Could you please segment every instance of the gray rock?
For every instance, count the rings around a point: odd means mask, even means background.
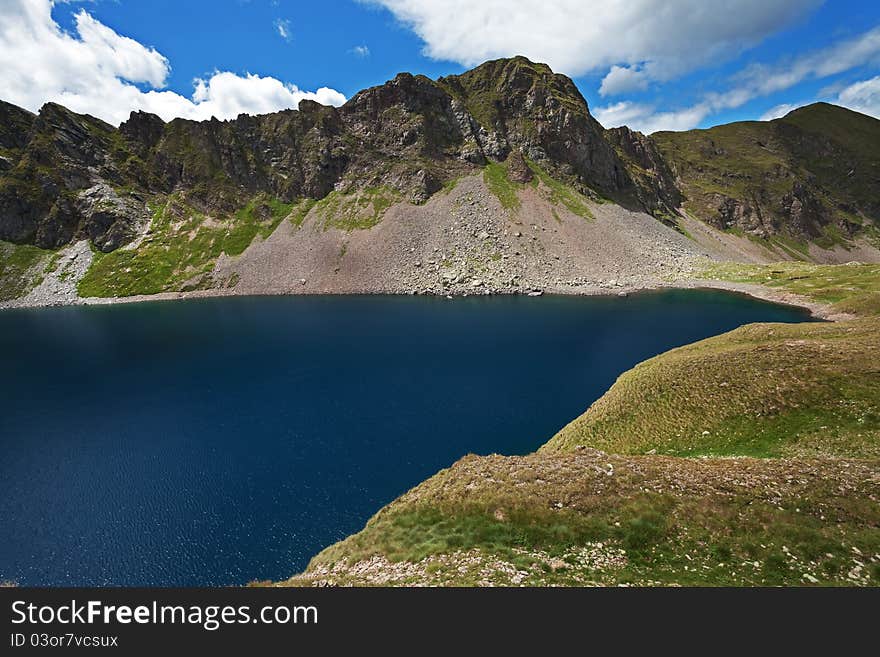
[[[108,184],[101,182],[80,192],[74,204],[83,221],[85,231],[94,244],[103,252],[109,252],[131,241],[150,221],[150,216],[144,201],[132,195],[120,195]]]

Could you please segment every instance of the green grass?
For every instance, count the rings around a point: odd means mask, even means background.
[[[859,561],[870,563],[880,548],[880,508],[874,501],[876,487],[864,477],[869,465],[857,462],[802,462],[794,464],[771,460],[730,462],[656,458],[651,460],[603,455],[531,456],[525,457],[467,457],[414,489],[373,517],[362,531],[318,554],[309,565],[305,580],[296,577],[289,584],[307,584],[309,574],[340,565],[335,584],[364,584],[364,579],[344,567],[380,555],[392,563],[422,564],[423,572],[409,581],[472,586],[482,578],[509,585],[502,570],[508,564],[526,574],[520,583],[528,585],[572,584],[795,585],[808,583],[805,574],[826,585],[853,584],[849,574]],[[620,556],[612,560],[579,560],[573,556],[584,550]],[[861,583],[879,584],[877,568],[860,570]],[[455,555],[450,569],[441,555]]]
[[[659,355],[623,374],[607,393],[584,414],[559,432],[542,451],[567,451],[583,445],[621,454],[657,453],[684,456],[748,456],[771,457],[794,455],[880,457],[880,323],[874,319],[840,324],[754,324]]]
[[[277,200],[260,196],[252,200],[232,217],[221,219],[209,218],[188,205],[177,196],[154,203],[150,234],[137,249],[121,249],[105,254],[96,251],[91,266],[77,286],[81,297],[119,297],[203,288],[211,285],[210,274],[218,257],[223,253],[232,256],[240,255],[253,241],[256,236],[268,237],[295,206]]]
[[[519,190],[525,188],[524,184],[513,182],[508,177],[507,167],[505,163],[490,162],[485,166],[483,176],[484,182],[491,193],[497,197],[503,208],[510,210],[517,210],[521,207],[521,202],[518,195]]]
[[[37,268],[44,259],[47,263],[44,270],[58,261],[55,252],[28,245],[19,245],[0,241],[0,301],[10,300],[23,296],[41,281],[43,272]]]
[[[317,202],[317,200],[309,198],[305,198],[294,205],[290,214],[290,220],[293,225],[297,227],[301,227],[306,217]]]
[[[534,174],[532,185],[542,190],[550,203],[554,206],[562,205],[575,215],[589,219],[593,217],[586,197],[568,185],[555,179],[534,161],[527,160],[527,164]],[[519,192],[526,187],[526,184],[511,181],[508,176],[508,168],[506,163],[489,162],[484,168],[483,174],[484,182],[489,190],[499,201],[504,209],[517,211],[521,206]],[[554,216],[559,220],[558,215],[554,211]]]
[[[449,179],[444,182],[441,188],[436,194],[447,195],[454,190],[457,186],[461,179],[461,176],[456,176]]]
[[[532,160],[527,160],[528,165],[546,191],[549,201],[554,205],[563,204],[572,214],[591,220],[593,216],[588,203],[587,198],[571,187],[557,180],[548,174],[542,167]]]
[[[386,211],[392,205],[401,201],[400,193],[388,187],[369,187],[364,189],[346,193],[334,191],[315,204],[315,212],[323,219],[325,229],[334,228],[347,231],[368,229],[378,224],[382,219]]]
[[[818,265],[800,262],[783,262],[769,265],[754,265],[734,263],[721,263],[708,266],[701,274],[702,278],[759,284],[773,288],[779,288],[811,298],[817,301],[832,304],[835,310],[866,316],[880,315],[880,265]]]
[[[294,206],[276,199],[258,196],[235,213],[235,219],[225,236],[223,243],[223,251],[228,255],[233,256],[240,255],[252,242],[258,234],[265,239],[275,230],[282,219],[290,214]]]

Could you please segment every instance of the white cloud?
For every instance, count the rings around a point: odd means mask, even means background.
[[[634,91],[638,91],[646,89],[648,85],[648,79],[643,71],[635,67],[614,65],[602,81],[599,91],[600,95],[604,96],[625,94]]]
[[[624,116],[629,126],[646,133],[661,130],[686,130],[697,126],[714,113],[740,107],[751,100],[786,90],[806,80],[824,78],[876,60],[880,57],[880,26],[852,38],[843,40],[826,48],[806,53],[789,61],[771,66],[763,65],[750,67],[733,77],[733,87],[723,92],[708,92],[692,106],[673,111],[656,112],[656,106],[646,104],[618,103],[594,109],[593,113],[606,128],[621,125]],[[849,106],[876,107],[872,89],[876,89],[876,83],[872,86],[870,79],[839,92],[839,103]],[[777,118],[786,106],[780,105],[767,112],[763,118]]]
[[[762,115],[759,120],[764,121],[768,121],[780,118],[786,115],[798,106],[797,105],[784,103],[775,106],[771,108]]]
[[[855,83],[846,88],[840,92],[835,100],[836,103],[853,110],[872,116],[876,118],[880,118],[880,75],[873,78]]]
[[[189,98],[164,88],[170,69],[169,61],[156,50],[115,32],[81,9],[75,16],[76,34],[67,33],[52,19],[52,0],[4,0],[0,14],[0,98],[36,112],[47,101],[58,102],[77,112],[93,114],[115,125],[127,119],[130,112],[138,109],[155,113],[167,120],[177,117],[203,119],[215,116],[220,119],[233,118],[241,113],[255,114],[296,107],[300,100],[307,98],[326,104],[339,105],[345,102],[345,96],[326,86],[313,92],[300,90],[296,85],[272,78],[249,74],[242,76],[229,72],[216,72],[205,80],[196,80],[193,96]]]
[[[370,50],[368,46],[364,45],[359,45],[352,48],[351,52],[358,57],[363,58],[367,58],[370,54]]]
[[[338,106],[345,102],[345,97],[340,93],[330,88],[322,88],[314,92],[303,92],[294,85],[286,84],[275,78],[248,74],[244,77],[228,72],[216,72],[207,80],[197,79],[193,99],[197,118],[208,118],[212,115],[230,117],[236,116],[244,110],[247,114],[260,114],[272,112],[280,108],[296,107],[301,99],[310,99],[328,105]]]
[[[645,117],[651,115],[654,111],[655,107],[652,105],[636,103],[629,101],[621,101],[602,107],[596,107],[591,110],[594,117],[605,127],[617,127],[625,125],[633,127]]]
[[[643,65],[644,75],[652,79],[664,80],[722,57],[733,56],[808,13],[820,4],[822,0],[729,0],[721,11],[716,3],[700,0],[680,0],[658,4],[655,0],[606,0],[602,2],[586,2],[582,0],[479,0],[362,0],[387,8],[424,41],[426,54],[432,58],[455,61],[468,66],[490,59],[520,54],[547,63],[557,71],[574,76],[619,65]]]
[[[283,19],[278,18],[274,22],[275,29],[281,38],[289,42],[292,40],[291,21],[287,19]]]
[[[662,130],[672,130],[677,131],[690,129],[698,125],[711,113],[711,107],[706,103],[700,103],[690,107],[675,111],[656,112],[656,105],[623,101],[604,107],[593,108],[592,113],[601,124],[606,127],[616,127],[624,125],[647,134]]]

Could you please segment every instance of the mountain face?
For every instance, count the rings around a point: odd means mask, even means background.
[[[520,150],[592,196],[607,196],[623,203],[651,197],[650,190],[640,190],[572,82],[546,67],[518,58],[491,62],[462,75],[434,80],[402,73],[384,85],[362,91],[339,109],[304,100],[296,111],[200,122],[177,119],[166,124],[154,115],[136,112],[117,129],[91,117],[76,114],[56,104],[46,104],[36,116],[4,103],[0,119],[3,154],[0,182],[0,239],[52,248],[86,236],[102,251],[111,251],[133,239],[147,218],[145,200],[152,194],[185,191],[189,202],[208,211],[234,212],[259,193],[288,202],[303,198],[320,199],[333,191],[387,186],[415,204],[423,202],[447,181]]]
[[[776,122],[732,124],[711,129],[646,136],[624,127],[606,130],[595,120],[572,80],[519,56],[488,62],[463,74],[433,80],[404,73],[383,85],[361,91],[338,109],[303,100],[298,109],[225,121],[162,120],[154,115],[136,111],[118,128],[50,102],[37,115],[0,102],[0,240],[52,249],[86,237],[102,252],[111,252],[141,236],[151,219],[150,199],[176,193],[202,213],[229,217],[257,202],[259,216],[270,214],[271,204],[323,199],[333,192],[385,189],[390,198],[420,205],[451,181],[514,155],[507,170],[523,169],[524,158],[588,198],[608,200],[674,222],[681,206],[716,228],[743,231],[761,237],[783,236],[811,240],[848,239],[871,227],[880,213],[880,121],[828,105],[807,106]]]
[[[779,235],[825,243],[852,238],[877,224],[880,217],[880,121],[840,107],[819,103],[795,110],[783,118],[768,122],[745,122],[679,133],[663,132],[653,134],[650,139],[674,173],[676,182],[685,198],[684,206],[702,220],[719,229],[740,231],[763,238]]]

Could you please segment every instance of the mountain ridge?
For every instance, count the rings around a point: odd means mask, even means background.
[[[4,151],[0,167],[1,239],[55,248],[79,234],[101,233],[100,227],[90,227],[88,213],[58,199],[98,179],[117,185],[132,185],[147,193],[186,189],[208,206],[232,211],[249,194],[270,193],[286,201],[306,197],[320,199],[339,186],[388,184],[415,202],[423,202],[453,176],[490,161],[503,161],[512,150],[520,150],[590,196],[602,196],[655,215],[675,213],[685,194],[695,188],[686,177],[690,162],[674,148],[683,138],[673,136],[707,134],[742,123],[701,130],[645,136],[626,127],[605,129],[590,114],[588,104],[570,78],[521,57],[489,61],[467,72],[437,79],[403,73],[383,84],[360,91],[338,109],[303,100],[298,109],[220,121],[161,120],[158,116],[138,111],[116,129],[96,118],[77,114],[49,102],[35,115],[5,103],[0,107],[0,146]],[[725,209],[721,200],[719,227],[752,207]],[[32,204],[22,209],[8,197],[29,190]],[[794,118],[829,104],[814,104],[790,113]],[[99,249],[119,248],[121,239],[100,240]],[[793,232],[817,237],[816,231],[796,223]],[[874,120],[838,107],[834,109],[876,124]],[[811,205],[813,198],[797,198],[803,207]],[[90,178],[65,175],[67,169]]]
[[[530,185],[540,188],[541,204],[528,212],[560,217],[562,209],[587,218],[600,206],[622,208],[608,228],[638,212],[655,218],[679,234],[694,238],[692,255],[750,253],[749,260],[801,259],[827,261],[878,258],[880,208],[880,121],[840,108],[818,103],[771,122],[748,122],[679,133],[642,134],[625,127],[606,129],[597,122],[574,82],[545,65],[518,57],[489,61],[467,72],[435,79],[403,72],[387,82],[358,92],[338,109],[304,99],[297,109],[220,121],[163,120],[155,115],[136,111],[118,127],[48,102],[37,114],[0,102],[0,241],[55,250],[87,239],[103,263],[105,279],[132,279],[122,286],[86,285],[89,294],[148,293],[223,286],[241,275],[237,270],[218,280],[226,258],[238,258],[256,239],[267,239],[287,213],[295,227],[313,223],[322,230],[339,229],[344,234],[277,247],[318,249],[345,249],[359,231],[375,229],[390,208],[400,206],[397,222],[419,214],[419,208],[465,179],[483,175],[487,191],[505,198],[484,206],[502,235],[516,231],[519,198]],[[646,228],[620,259],[639,249],[651,251],[654,230]],[[573,279],[553,263],[565,255],[547,242],[549,262],[539,267]],[[476,243],[456,247],[479,259],[494,258],[498,252],[483,253]],[[566,231],[575,252],[591,237],[579,230]],[[280,289],[289,292],[295,280],[314,277],[306,271],[289,276]],[[554,283],[539,276],[529,284],[537,289]],[[600,276],[619,280],[612,267],[602,266]],[[645,263],[659,280],[663,262]],[[405,289],[444,289],[415,281]],[[385,269],[404,267],[402,252]],[[328,282],[320,289],[347,291]],[[384,267],[381,258],[373,257],[373,269]],[[555,226],[534,221],[544,231]],[[473,236],[486,232],[473,225]],[[149,247],[161,242],[165,252]]]

